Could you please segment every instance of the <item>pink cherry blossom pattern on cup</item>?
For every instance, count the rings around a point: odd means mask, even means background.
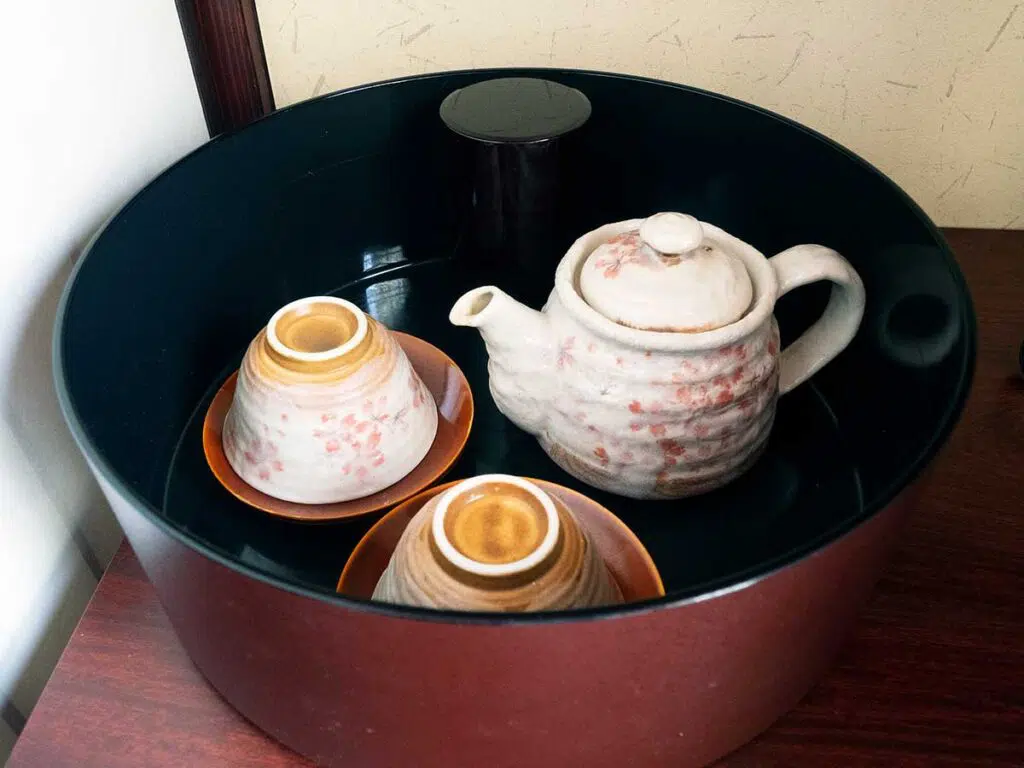
[[[435,402],[390,331],[350,302],[334,297],[311,297],[294,301],[278,310],[249,346],[240,368],[234,398],[224,424],[223,449],[230,466],[249,485],[274,498],[297,503],[329,504],[368,496],[399,481],[425,457],[436,434],[438,418]]]

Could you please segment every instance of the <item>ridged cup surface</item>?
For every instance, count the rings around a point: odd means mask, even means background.
[[[373,594],[375,600],[429,608],[474,611],[515,612],[580,608],[621,603],[624,597],[597,549],[570,509],[558,499],[547,494],[557,515],[559,537],[549,555],[527,570],[500,576],[488,576],[467,572],[445,557],[432,533],[432,524],[443,497],[434,497],[423,506],[407,526]],[[529,555],[522,544],[543,538],[541,516],[522,509],[525,499],[507,489],[493,488],[489,490],[491,509],[480,513],[479,517],[496,516],[487,532],[482,520],[470,521],[471,535],[459,537],[457,522],[466,513],[456,508],[451,529],[457,535],[449,539],[457,547],[465,547],[464,554],[485,560],[494,540],[512,541],[510,549],[520,556]],[[466,502],[467,506],[481,503],[487,496],[479,496]],[[513,500],[505,513],[501,508],[507,499]],[[456,497],[455,507],[463,500]]]

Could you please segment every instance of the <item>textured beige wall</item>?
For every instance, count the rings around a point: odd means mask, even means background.
[[[1024,228],[1024,3],[1005,0],[627,0],[257,0],[276,101],[282,106],[343,87],[408,74],[459,68],[512,65],[577,67],[646,75],[694,85],[737,97],[789,116],[832,137],[879,166],[908,191],[940,225]]]

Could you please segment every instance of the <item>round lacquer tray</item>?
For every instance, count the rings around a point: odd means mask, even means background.
[[[57,317],[55,363],[58,393],[65,414],[185,647],[203,674],[243,715],[298,751],[323,763],[373,765],[438,764],[695,766],[706,764],[750,738],[798,700],[829,665],[880,572],[903,517],[902,498],[948,437],[967,397],[975,352],[973,312],[963,279],[940,233],[904,193],[856,155],[793,122],[717,95],[662,82],[593,72],[543,71],[445,73],[379,84],[303,102],[202,147],[155,179],[107,224],[78,263]],[[444,351],[464,373],[475,398],[473,429],[447,480],[500,471],[550,481],[588,495],[619,517],[645,545],[664,579],[665,597],[612,608],[508,616],[408,609],[337,595],[334,587],[351,552],[378,514],[310,526],[268,515],[231,496],[212,474],[203,454],[202,425],[211,400],[273,311],[296,298],[327,293],[350,299],[389,328],[414,335]],[[781,401],[766,453],[746,474],[722,490],[682,501],[637,502],[594,491],[558,469],[536,443],[499,413],[489,392],[486,349],[477,332],[448,322],[451,304],[469,288],[492,283],[539,310],[551,289],[556,263],[577,237],[601,224],[668,210],[687,212],[722,228],[770,255],[798,243],[822,243],[843,253],[863,279],[868,299],[862,329],[846,351]],[[510,152],[475,151],[443,125],[438,109],[451,92],[486,78],[512,74],[551,78],[584,94],[593,108],[589,121],[556,143]],[[539,160],[546,172],[516,165],[513,181],[559,178],[559,211],[539,229],[501,228],[502,245],[483,266],[474,187],[521,161]],[[830,289],[823,283],[786,294],[775,307],[784,346],[820,316]],[[516,183],[491,188],[492,213],[510,209],[544,218]],[[906,324],[898,307],[929,307],[936,322]]]

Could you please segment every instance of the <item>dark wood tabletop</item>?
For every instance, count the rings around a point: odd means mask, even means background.
[[[979,348],[975,383],[964,417],[929,477],[902,544],[836,667],[799,705],[764,734],[719,764],[726,767],[812,766],[938,768],[945,766],[1024,766],[1024,381],[1018,373],[1018,351],[1024,336],[1024,232],[950,230],[946,233],[968,278],[979,320]],[[305,766],[310,764],[267,737],[242,718],[205,683],[178,642],[152,588],[128,545],[117,553],[18,742],[8,766],[15,768],[97,767]]]

